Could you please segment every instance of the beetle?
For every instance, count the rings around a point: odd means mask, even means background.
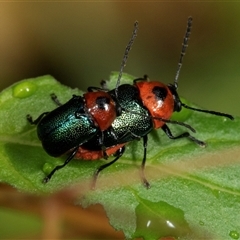
[[[106,158],[114,153],[115,158],[111,161],[101,166],[95,171],[94,176],[93,187],[95,186],[98,175],[102,170],[116,162],[124,153],[126,144],[134,140],[143,139],[144,153],[141,166],[141,178],[145,187],[149,188],[150,185],[145,176],[144,171],[147,155],[148,134],[154,129],[161,128],[167,136],[171,139],[188,138],[199,145],[204,147],[206,143],[195,138],[188,132],[184,132],[177,136],[173,136],[167,124],[168,123],[181,125],[194,132],[196,131],[188,124],[181,122],[170,120],[172,113],[181,111],[182,107],[197,111],[216,115],[226,117],[233,120],[231,115],[214,111],[204,110],[191,107],[181,102],[177,91],[178,87],[178,79],[182,64],[183,57],[186,51],[192,25],[192,18],[189,16],[187,28],[184,38],[183,44],[177,71],[173,84],[166,85],[157,81],[149,81],[147,76],[133,80],[133,84],[126,84],[120,85],[120,80],[131,46],[136,35],[136,22],[133,35],[125,51],[118,78],[116,88],[110,91],[106,90],[102,82],[102,87],[96,90],[101,92],[104,88],[106,93],[110,95],[118,109],[118,113],[109,127],[103,130],[97,129],[95,133],[86,140],[77,145],[63,164],[55,167],[49,175],[45,178],[46,182],[51,178],[55,171],[65,166],[72,158],[87,160],[96,160],[102,158]],[[76,116],[86,116],[84,111],[84,115],[76,114]],[[91,119],[91,116],[87,116],[87,120]],[[75,111],[69,111],[72,113]]]
[[[178,79],[183,60],[191,30],[192,22],[192,18],[189,16],[187,28],[184,38],[183,44],[177,71],[173,84],[166,85],[157,81],[150,81],[146,75],[142,78],[135,79],[132,84],[125,84],[121,85],[116,89],[109,91],[110,95],[117,99],[122,111],[121,115],[114,120],[110,128],[103,132],[104,138],[104,145],[106,148],[104,153],[99,147],[98,142],[99,135],[97,135],[79,147],[75,157],[76,158],[88,160],[94,160],[102,158],[105,155],[109,156],[113,154],[116,156],[112,161],[101,166],[95,171],[94,175],[93,188],[95,186],[98,175],[102,170],[116,162],[124,153],[126,144],[134,140],[143,139],[143,143],[144,153],[141,166],[141,178],[143,183],[146,188],[151,187],[145,176],[144,171],[147,155],[148,134],[154,129],[161,128],[167,136],[171,139],[188,138],[200,146],[204,147],[206,144],[202,141],[195,138],[188,132],[184,132],[177,136],[174,137],[166,123],[169,123],[182,125],[194,132],[196,131],[189,125],[176,121],[169,120],[173,112],[180,112],[183,107],[192,110],[229,118],[233,121],[234,117],[229,114],[195,108],[187,105],[181,101],[177,91],[178,87]]]

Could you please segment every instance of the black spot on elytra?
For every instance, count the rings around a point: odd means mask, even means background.
[[[96,103],[99,109],[104,110],[105,110],[106,104],[110,105],[108,104],[110,104],[110,99],[105,97],[99,97],[96,99]]]
[[[155,86],[152,90],[152,92],[155,96],[157,100],[161,100],[164,101],[167,96],[167,89],[163,87]]]

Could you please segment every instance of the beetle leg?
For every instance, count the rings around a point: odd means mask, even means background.
[[[75,148],[65,161],[62,165],[59,165],[54,168],[43,180],[43,183],[47,183],[51,178],[56,171],[66,166],[74,157],[78,150],[79,146]]]
[[[107,84],[106,80],[101,80],[100,84],[102,89],[105,89],[103,90],[109,91],[108,87],[107,89]]]
[[[29,123],[33,125],[37,125],[43,117],[49,113],[50,112],[46,112],[42,113],[36,120],[33,120],[31,115],[29,113],[26,117]],[[52,100],[59,106],[61,106],[62,105],[55,94],[53,93],[50,95]]]
[[[87,88],[88,92],[101,91],[107,92],[109,90],[99,87],[91,87],[93,86]]]
[[[116,157],[110,162],[100,166],[101,167],[97,168],[94,174],[93,178],[92,189],[95,189],[97,179],[99,175],[102,170],[108,167],[117,161],[123,154],[125,150],[125,146],[121,147],[123,148],[118,149],[116,153]]]
[[[202,147],[205,147],[206,145],[206,143],[202,141],[197,139],[192,136],[187,132],[185,132],[177,136],[173,136],[170,130],[166,124],[165,123],[162,127],[162,129],[165,133],[170,139],[173,139],[186,138],[184,137],[188,138],[197,144]]]
[[[133,80],[133,82],[134,84],[139,81],[148,81],[149,79],[148,75],[145,74],[144,76]]]
[[[36,120],[33,120],[31,115],[29,113],[26,117],[29,123],[33,125],[37,125],[43,117],[49,113],[50,112],[46,112],[42,113]]]
[[[147,180],[145,176],[145,171],[144,173],[146,160],[147,150],[148,136],[146,135],[144,136],[143,137],[143,143],[144,153],[141,166],[141,170],[140,175],[141,173],[141,179],[144,186],[148,189],[151,187],[149,182]]]
[[[101,148],[103,154],[103,158],[106,159],[108,159],[108,156],[106,152],[106,148],[104,144],[104,137],[103,132],[101,132],[101,136],[99,136],[98,140],[98,144]]]
[[[63,104],[58,100],[57,96],[53,93],[49,96],[51,96],[51,98],[56,105],[58,106],[62,106]]]

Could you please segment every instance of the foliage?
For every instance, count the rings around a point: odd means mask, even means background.
[[[57,106],[50,100],[50,95],[53,91],[62,102],[66,102],[74,94],[83,94],[78,90],[69,88],[60,84],[50,76],[24,80],[3,91],[0,95],[0,181],[5,182],[22,191],[39,194],[50,194],[75,184],[75,189],[79,194],[78,202],[84,206],[96,203],[100,203],[104,206],[111,224],[118,230],[124,231],[126,238],[141,237],[148,239],[158,239],[165,236],[179,237],[183,239],[225,239],[229,238],[238,239],[240,232],[240,186],[239,182],[240,162],[240,147],[239,117],[232,121],[225,118],[202,113],[185,111],[174,115],[174,118],[186,122],[196,129],[196,133],[190,133],[197,138],[207,142],[207,148],[201,148],[188,139],[170,140],[161,130],[153,131],[149,137],[146,176],[152,187],[148,190],[140,183],[139,168],[143,154],[142,141],[135,141],[128,144],[126,154],[115,164],[102,172],[97,182],[96,190],[90,190],[93,171],[106,160],[92,161],[73,160],[65,167],[56,173],[48,184],[41,183],[47,170],[64,161],[65,157],[55,159],[47,155],[42,148],[36,133],[36,127],[30,125],[26,119],[26,114],[31,114],[35,120],[42,112],[50,111]],[[167,124],[175,135],[184,132],[186,128],[172,124]],[[117,77],[117,73],[112,73],[109,88],[113,88]],[[122,82],[131,82],[133,77],[124,73]]]

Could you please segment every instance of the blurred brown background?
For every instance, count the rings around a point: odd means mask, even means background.
[[[90,85],[98,85],[101,79],[108,79],[110,72],[119,70],[124,50],[132,31],[134,21],[139,20],[139,33],[129,57],[125,71],[140,78],[144,74],[148,74],[151,79],[157,79],[167,83],[172,82],[176,71],[183,37],[186,26],[187,17],[191,15],[194,21],[191,38],[180,77],[179,88],[180,95],[205,108],[231,113],[240,116],[240,109],[238,105],[240,101],[239,57],[240,51],[240,4],[227,2],[223,3],[213,2],[122,2],[34,2],[24,2],[0,3],[0,90],[17,81],[27,78],[40,76],[46,74],[51,74],[61,82],[72,87],[77,87],[85,90]]]
[[[173,81],[177,67],[182,42],[186,27],[187,17],[191,15],[194,21],[191,37],[184,62],[179,81],[179,94],[205,108],[240,115],[240,93],[240,69],[239,65],[240,51],[240,3],[198,2],[131,2],[124,1],[114,2],[53,2],[18,2],[0,2],[0,90],[1,90],[22,79],[50,74],[64,84],[85,90],[89,86],[98,86],[100,79],[108,79],[110,72],[119,70],[125,47],[131,35],[134,21],[139,20],[139,33],[129,57],[125,72],[140,77],[147,73],[151,79],[156,79],[168,83]],[[89,210],[81,210],[78,206],[74,211],[71,205],[59,203],[55,198],[54,205],[60,205],[62,218],[65,222],[65,235],[58,230],[57,210],[52,215],[54,227],[50,229],[48,223],[52,218],[44,215],[49,211],[41,206],[50,201],[23,195],[4,185],[0,185],[0,223],[0,239],[14,238],[19,237],[32,239],[41,236],[44,240],[48,237],[67,239],[76,237],[92,239],[123,238],[122,234],[109,229],[106,217],[93,221],[98,215],[103,216],[101,207],[94,207]],[[102,226],[94,228],[92,222],[97,222],[105,224],[106,228]],[[82,224],[89,224],[89,229]],[[86,233],[79,232],[86,229]],[[27,213],[23,217],[22,212]],[[103,234],[99,233],[99,227]]]

